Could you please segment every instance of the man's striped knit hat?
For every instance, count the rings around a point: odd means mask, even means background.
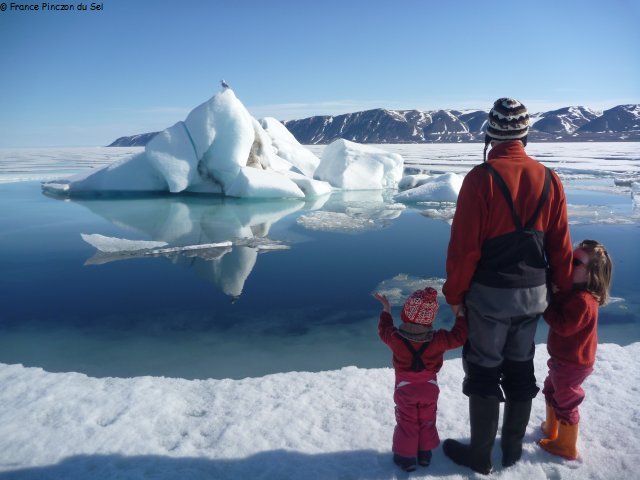
[[[489,112],[485,143],[489,143],[492,140],[511,140],[522,139],[527,136],[529,127],[529,117],[528,112],[525,106],[517,100],[510,98],[500,98],[494,102],[493,108]]]

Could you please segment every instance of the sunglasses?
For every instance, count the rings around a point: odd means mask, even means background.
[[[574,257],[572,261],[572,265],[575,267],[577,267],[581,265],[585,267],[588,265],[586,264],[577,258]]]

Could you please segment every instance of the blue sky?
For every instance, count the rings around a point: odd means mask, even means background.
[[[119,136],[161,130],[184,118],[189,111],[219,90],[219,79],[224,78],[255,117],[272,116],[282,120],[324,114],[336,114],[381,107],[394,109],[487,108],[500,96],[518,97],[532,113],[575,104],[603,110],[624,103],[640,103],[640,0],[437,1],[417,0],[295,0],[180,0],[103,0],[103,11],[67,12],[45,11],[32,12],[0,11],[0,147],[33,146],[106,145]]]

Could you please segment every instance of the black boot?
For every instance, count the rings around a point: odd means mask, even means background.
[[[419,465],[424,466],[429,466],[432,458],[432,452],[433,451],[430,450],[426,451],[419,451],[418,454],[418,461]]]
[[[407,472],[411,472],[416,470],[417,466],[417,457],[405,457],[394,453],[393,458],[394,463],[398,466],[403,470]]]
[[[513,465],[521,458],[522,450],[522,441],[529,421],[532,403],[532,400],[520,401],[511,401],[507,400],[505,404],[502,429],[501,438],[501,445],[503,454],[502,461],[503,466],[508,467]]]
[[[455,440],[447,439],[443,444],[443,452],[456,463],[468,467],[481,474],[489,474],[492,468],[491,459],[491,453],[497,431],[500,401],[496,398],[486,398],[475,395],[470,395],[469,400],[470,430],[470,445],[465,445]]]

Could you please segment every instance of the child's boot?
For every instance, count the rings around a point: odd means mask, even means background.
[[[424,450],[418,452],[418,461],[419,465],[424,466],[424,467],[429,466],[432,458],[432,454],[431,450],[426,451]]]
[[[555,455],[560,456],[569,460],[575,460],[578,456],[577,446],[578,428],[578,424],[571,425],[563,421],[560,421],[558,427],[558,434],[556,440],[547,439],[543,439],[538,442],[541,447],[548,452]]]
[[[416,471],[417,465],[416,457],[407,457],[398,455],[394,453],[393,458],[394,463],[400,467],[403,471],[409,472]]]
[[[556,415],[554,410],[549,403],[546,403],[546,420],[541,423],[541,429],[546,439],[553,440],[557,439],[558,433],[558,423]]]

